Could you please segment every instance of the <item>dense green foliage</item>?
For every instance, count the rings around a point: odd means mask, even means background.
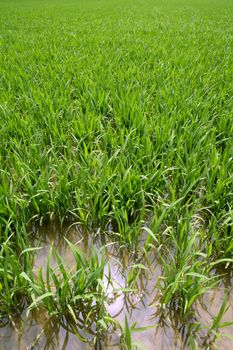
[[[218,281],[212,276],[217,265],[227,265],[231,268],[233,259],[233,125],[232,121],[233,97],[233,4],[231,0],[167,0],[128,1],[102,0],[97,1],[71,0],[66,1],[40,0],[11,1],[1,0],[0,5],[0,242],[0,315],[8,316],[24,295],[32,304],[31,293],[42,302],[49,311],[58,309],[61,313],[66,303],[75,308],[72,298],[77,297],[74,286],[68,288],[66,281],[74,280],[69,271],[62,271],[64,288],[70,290],[51,299],[52,292],[42,277],[37,281],[32,275],[34,250],[22,254],[29,246],[30,222],[54,217],[76,220],[89,232],[101,232],[134,252],[141,250],[141,256],[146,257],[154,252],[162,267],[163,277],[158,284],[161,294],[161,310],[166,313],[166,308],[176,303],[182,320],[192,315],[194,302]],[[95,283],[91,278],[91,293],[99,298],[104,298],[99,282],[103,275],[102,264],[94,255],[92,260],[83,260],[83,273],[77,268],[76,277],[88,280],[88,271],[98,270]],[[147,236],[143,248],[137,244],[144,227]],[[70,311],[72,318],[76,317],[74,311]]]

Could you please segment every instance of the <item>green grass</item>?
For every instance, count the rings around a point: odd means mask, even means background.
[[[146,264],[153,253],[162,267],[162,275],[159,282],[161,312],[168,317],[171,306],[175,304],[183,323],[195,315],[195,302],[219,280],[215,275],[216,267],[232,269],[233,255],[233,125],[232,121],[233,105],[232,69],[233,65],[233,4],[231,0],[167,0],[128,1],[102,0],[78,1],[28,0],[12,1],[0,0],[0,219],[0,317],[10,316],[23,297],[35,308],[38,297],[50,313],[69,314],[74,321],[80,309],[73,301],[90,294],[104,301],[104,294],[99,289],[104,276],[102,264],[94,254],[90,260],[74,252],[76,259],[83,259],[83,268],[76,267],[75,278],[85,280],[82,291],[76,291],[73,275],[56,254],[63,279],[59,280],[47,264],[47,280],[33,278],[33,258],[36,251],[30,250],[30,223],[48,220],[55,217],[61,220],[75,220],[88,232],[107,236],[134,254],[136,263]],[[56,286],[57,299],[52,297],[48,282],[51,278]],[[126,342],[132,344],[127,320]],[[143,232],[147,236],[143,246],[139,243]],[[132,275],[135,281],[140,275],[133,270]],[[85,286],[91,278],[91,291]],[[106,311],[102,310],[100,319],[104,319]],[[87,311],[94,314],[90,303]],[[210,332],[217,328],[214,322]],[[96,268],[99,274],[92,274]]]

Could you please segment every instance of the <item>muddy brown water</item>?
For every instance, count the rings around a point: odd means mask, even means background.
[[[132,333],[132,342],[136,344],[132,349],[162,350],[189,349],[188,343],[192,331],[192,322],[181,326],[175,312],[171,312],[170,318],[165,320],[160,319],[156,305],[158,294],[156,284],[161,273],[161,268],[152,258],[150,268],[138,279],[137,292],[133,293],[119,293],[117,297],[112,299],[106,306],[110,315],[124,325],[125,314],[132,325],[136,321],[138,327],[145,327],[150,326],[150,328],[141,332]],[[81,334],[91,341],[85,343],[80,341],[66,321],[48,317],[43,309],[33,310],[27,318],[25,308],[17,319],[4,320],[0,324],[0,350],[16,349],[21,350],[50,350],[54,349],[67,350],[79,349],[84,350],[100,350],[119,349],[120,331],[106,335],[105,339],[100,339],[98,346],[94,347],[92,340],[94,332],[87,330]],[[36,254],[34,267],[36,273],[41,266],[45,274],[47,259],[52,243],[69,267],[74,263],[73,256],[65,241],[64,236],[77,245],[81,249],[88,254],[89,250],[94,246],[101,256],[101,247],[105,245],[107,252],[108,267],[106,269],[106,275],[110,267],[113,286],[117,288],[124,288],[129,266],[136,262],[126,249],[120,251],[118,244],[110,241],[104,241],[99,237],[94,238],[83,233],[77,225],[70,226],[62,225],[55,222],[41,226],[33,225],[32,230],[32,245],[43,247]],[[196,305],[196,315],[198,320],[205,324],[211,324],[211,320],[217,315],[221,306],[226,290],[229,295],[228,301],[229,307],[221,322],[231,322],[233,318],[233,293],[231,293],[233,277],[229,276],[222,280],[222,285],[206,294]],[[222,337],[216,342],[216,346],[210,347],[210,349],[216,349],[233,350],[233,341],[227,337]],[[202,329],[196,336],[200,349],[206,349],[206,330]],[[226,327],[222,332],[233,336],[233,326]],[[112,291],[109,287],[108,291],[110,300]],[[55,268],[55,260],[51,263]],[[105,283],[107,284],[107,277]]]

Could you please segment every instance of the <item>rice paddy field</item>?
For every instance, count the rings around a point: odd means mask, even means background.
[[[222,0],[0,0],[0,349],[31,349],[92,350],[232,349],[233,345],[233,56],[233,0]]]

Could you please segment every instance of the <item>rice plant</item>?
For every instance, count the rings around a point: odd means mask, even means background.
[[[124,251],[132,258],[127,269],[125,290],[136,288],[144,270],[146,276],[152,275],[155,263],[162,271],[154,286],[154,312],[168,319],[174,311],[179,317],[179,322],[193,322],[193,328],[201,332],[201,325],[196,328],[196,306],[199,300],[214,287],[221,287],[223,276],[231,273],[233,260],[232,226],[233,190],[233,148],[232,29],[232,0],[193,0],[99,1],[2,0],[0,4],[0,235],[0,319],[11,319],[16,309],[22,311],[43,308],[52,317],[59,319],[66,318],[70,324],[82,327],[79,318],[109,335],[114,328],[122,329],[121,343],[130,348],[134,342],[132,322],[126,318],[124,327],[106,311],[104,284],[108,257],[93,248],[84,253],[75,245],[76,241],[67,243],[75,261],[73,269],[66,265],[65,259],[52,246],[45,269],[35,272],[34,260],[40,248],[33,243],[41,238],[30,228],[35,224],[39,229],[47,222],[54,220],[80,225],[95,247],[96,237],[106,243],[117,247],[120,261]],[[220,337],[227,301],[207,332],[210,347]],[[190,336],[190,344],[200,344],[193,332]],[[100,340],[98,331],[93,337],[98,345]],[[50,261],[56,261],[56,269]]]

